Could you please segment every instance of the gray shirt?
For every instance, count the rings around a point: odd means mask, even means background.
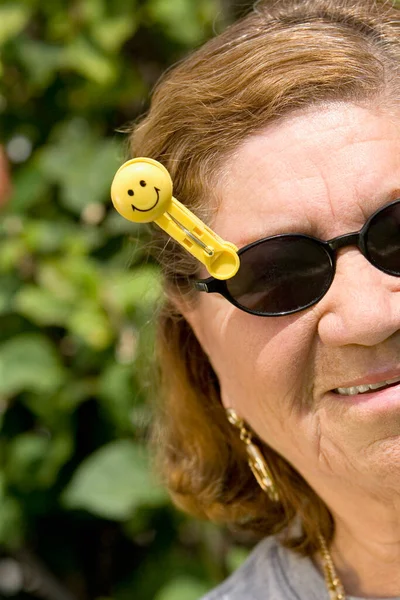
[[[202,600],[330,600],[324,579],[311,560],[282,547],[275,538],[271,537],[265,539],[257,545],[243,565],[218,587],[205,596]],[[346,600],[364,600],[348,596]],[[399,596],[391,600],[400,600]]]

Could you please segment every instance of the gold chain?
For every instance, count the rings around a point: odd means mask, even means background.
[[[327,543],[322,534],[319,534],[320,551],[325,580],[329,595],[330,600],[346,600],[344,588],[336,572],[332,558],[328,549]]]
[[[267,493],[271,500],[279,502],[279,494],[275,485],[270,471],[264,458],[259,449],[253,442],[251,433],[247,428],[243,419],[239,417],[233,409],[229,408],[226,411],[228,421],[239,430],[241,441],[245,443],[249,465],[257,481],[262,489]],[[319,533],[318,537],[320,546],[320,551],[325,580],[330,600],[346,600],[344,588],[336,572],[325,538]]]

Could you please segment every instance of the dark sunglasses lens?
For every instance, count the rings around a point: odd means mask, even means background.
[[[295,235],[285,235],[266,240],[258,243],[240,253],[240,268],[237,274],[226,282],[229,293],[239,305],[253,312],[268,315],[288,314],[305,308],[313,304],[321,298],[330,286],[333,275],[333,268],[329,254],[321,244],[309,238]]]
[[[379,268],[388,273],[396,275],[400,275],[400,201],[381,210],[370,222],[366,235],[366,247],[369,259]]]

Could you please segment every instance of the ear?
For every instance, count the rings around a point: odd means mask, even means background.
[[[206,333],[206,329],[203,324],[204,316],[199,306],[200,300],[187,297],[175,294],[169,298],[179,313],[181,313],[192,329],[203,350],[208,357],[210,356],[208,349],[208,346]]]

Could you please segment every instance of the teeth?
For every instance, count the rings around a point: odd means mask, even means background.
[[[375,390],[400,381],[400,377],[388,380],[379,383],[373,384],[366,384],[358,386],[354,386],[346,388],[338,388],[335,390],[338,394],[343,395],[350,395],[348,396],[364,393],[370,390]]]
[[[369,387],[372,389],[377,389],[381,387],[382,387],[382,383],[379,383],[375,384],[371,384]]]

